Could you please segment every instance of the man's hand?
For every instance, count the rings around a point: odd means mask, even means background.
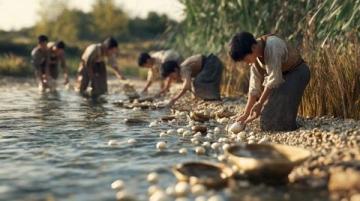
[[[245,123],[248,123],[254,120],[259,117],[263,106],[260,102],[256,102],[253,106],[251,110],[250,115],[246,120]]]
[[[236,122],[244,123],[244,121],[248,118],[249,114],[244,113],[238,116],[236,116]]]

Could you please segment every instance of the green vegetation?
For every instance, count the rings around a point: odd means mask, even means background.
[[[311,68],[312,74],[312,79],[306,91],[302,102],[301,111],[302,115],[331,115],[349,118],[360,118],[360,75],[359,63],[360,53],[359,49],[360,41],[360,1],[356,0],[321,0],[317,1],[307,0],[290,2],[281,0],[272,1],[260,0],[256,1],[236,0],[215,0],[203,1],[179,0],[184,4],[186,17],[179,27],[173,30],[174,34],[169,40],[170,45],[175,46],[185,54],[214,52],[221,55],[227,66],[224,76],[223,94],[228,95],[236,95],[247,92],[249,69],[241,64],[235,64],[230,61],[227,55],[227,45],[233,35],[240,31],[248,31],[258,35],[274,33],[290,41],[296,46],[302,49],[302,55]]]

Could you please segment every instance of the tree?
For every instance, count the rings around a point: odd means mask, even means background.
[[[91,14],[92,18],[92,32],[96,34],[97,38],[101,40],[111,35],[118,37],[127,32],[128,20],[127,14],[120,8],[116,6],[114,0],[96,0],[92,8]]]

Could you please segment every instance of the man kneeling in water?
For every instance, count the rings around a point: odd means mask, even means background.
[[[174,97],[170,100],[169,105],[170,107],[172,105],[189,90],[193,92],[195,96],[204,100],[220,100],[220,86],[223,68],[223,65],[220,59],[216,56],[212,54],[206,56],[199,54],[200,55],[195,55],[188,58],[179,66],[177,62],[168,62],[161,66],[161,76],[167,79],[165,87],[159,94],[160,95],[166,93],[170,87],[172,82],[179,80],[179,78],[183,79],[184,81],[181,91]],[[194,91],[192,91],[191,83],[193,85]]]
[[[66,85],[69,83],[68,74],[68,69],[66,63],[64,50],[66,45],[63,41],[58,41],[60,42],[49,42],[47,45],[49,52],[50,55],[49,60],[49,69],[52,80],[50,84],[50,89],[51,87],[54,91],[56,89],[57,85],[56,81],[58,77],[59,72],[58,67],[60,62],[60,64],[63,70],[64,76],[64,85]]]
[[[95,98],[108,92],[108,88],[107,83],[107,73],[105,59],[107,59],[107,63],[114,69],[116,76],[120,79],[125,79],[119,69],[117,63],[116,59],[118,50],[118,42],[113,38],[111,37],[106,39],[103,43],[93,44],[87,47],[83,54],[81,58],[81,62],[78,71],[78,76],[77,80],[78,84],[78,89],[82,95],[86,95],[86,91],[90,82],[91,85],[91,97]]]

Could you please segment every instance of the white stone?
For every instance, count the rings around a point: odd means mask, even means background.
[[[152,121],[149,125],[150,128],[155,127],[159,124],[155,121],[153,123]]]
[[[132,145],[136,143],[137,142],[136,139],[128,139],[128,144],[132,144]]]
[[[161,151],[167,148],[167,146],[166,142],[162,141],[161,141],[156,144],[156,148]]]
[[[195,151],[197,155],[201,155],[205,154],[206,151],[204,147],[197,147],[196,146]]]
[[[196,196],[204,195],[205,194],[207,190],[205,186],[200,184],[197,184],[193,186],[192,185],[191,190],[192,194]]]
[[[170,196],[168,196],[165,192],[161,191],[156,191],[156,192],[152,194],[149,200],[150,201],[170,201],[172,200]]]
[[[224,199],[219,195],[215,195],[211,196],[208,200],[209,201],[224,201]]]
[[[119,143],[115,140],[109,140],[108,145],[111,146],[115,146]]]
[[[192,144],[198,145],[200,143],[198,139],[196,138],[192,138],[191,141]]]
[[[219,149],[220,145],[221,147],[220,143],[216,142],[211,144],[211,148],[215,150]]]
[[[158,182],[159,178],[159,175],[155,172],[153,172],[147,175],[147,180],[148,182],[153,184]]]
[[[186,182],[178,182],[175,187],[175,192],[177,196],[186,196],[189,192],[190,191],[190,187],[188,183]]]
[[[203,142],[202,146],[205,147],[210,147],[211,146],[210,142],[206,141],[207,142]]]
[[[167,132],[167,134],[171,135],[175,135],[177,132],[173,129],[169,129]]]
[[[203,135],[199,132],[198,132],[194,135],[192,136],[195,138],[200,139],[202,136]]]
[[[181,128],[177,129],[177,131],[178,134],[182,134],[186,131],[185,130],[184,128]]]
[[[187,153],[187,149],[185,148],[181,148],[180,150],[179,148],[179,153],[183,155],[186,155]]]
[[[188,130],[187,130],[183,132],[183,137],[186,137],[191,136],[191,132]]]
[[[220,134],[221,129],[219,127],[215,127],[214,130],[215,135],[216,134]]]
[[[126,201],[135,200],[133,196],[132,196],[130,192],[123,190],[124,191],[119,191],[116,195],[116,199],[119,201]]]
[[[234,123],[230,126],[229,130],[232,132],[232,133],[237,134],[243,130],[244,130],[245,126],[245,124],[242,124],[238,122]]]
[[[113,189],[120,190],[124,188],[124,181],[120,180],[118,180],[114,181],[111,185],[112,190]]]

